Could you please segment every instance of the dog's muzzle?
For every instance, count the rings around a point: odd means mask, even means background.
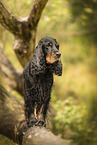
[[[46,56],[46,62],[50,64],[57,63],[55,62],[60,62],[61,53],[59,52],[57,52],[53,53],[55,52],[51,52],[47,54],[49,55]]]

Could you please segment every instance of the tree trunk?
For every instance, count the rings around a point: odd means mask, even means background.
[[[26,133],[24,134],[23,141],[23,145],[34,145],[32,144],[37,145],[70,145],[72,144],[68,141],[66,141],[64,140],[59,138],[46,129],[47,128],[41,127],[33,127],[29,129],[28,129]]]
[[[14,50],[17,56],[19,61],[23,67],[27,64],[28,61],[32,59],[32,57],[35,47],[36,32],[38,23],[40,19],[42,12],[48,0],[35,0],[34,4],[28,17],[24,18],[19,18],[14,15],[7,6],[4,1],[5,0],[0,0],[0,22],[4,28],[5,28],[13,34],[15,38],[14,46]]]

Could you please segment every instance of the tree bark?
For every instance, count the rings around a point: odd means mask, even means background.
[[[23,141],[23,145],[34,145],[32,144],[37,145],[71,145],[70,141],[66,141],[62,139],[59,138],[53,134],[45,128],[43,127],[33,127],[29,129],[28,129],[26,133],[24,134]]]
[[[2,75],[3,79],[3,81],[6,81],[6,84],[12,88],[10,89],[16,90],[18,92],[22,95],[23,95],[23,72],[21,71],[16,71],[16,70],[10,61],[4,53],[2,49],[1,48],[0,46],[0,74]]]
[[[9,95],[9,94],[1,85],[0,87],[0,133],[5,136],[13,140],[14,142],[15,140],[15,126],[25,118],[24,115],[23,103],[23,99],[20,99],[14,96]]]
[[[63,140],[59,138],[53,134],[47,129],[43,127],[37,127],[39,126],[28,128],[27,128],[25,119],[24,114],[24,105],[23,98],[21,98],[21,99],[14,96],[9,95],[9,94],[1,85],[0,88],[0,133],[5,136],[13,140],[13,141],[23,145],[55,145],[53,144],[60,145],[71,145],[71,143],[67,141]]]
[[[4,29],[5,28],[9,31],[15,35],[18,34],[19,30],[18,24],[19,24],[18,18],[13,14],[7,6],[4,0],[0,0],[0,22],[2,25],[3,27],[4,25]]]

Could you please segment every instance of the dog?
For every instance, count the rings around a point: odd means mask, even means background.
[[[59,51],[59,46],[58,42],[54,39],[50,37],[45,37],[40,40],[37,47],[36,48],[31,61],[27,63],[27,64],[24,69],[24,92],[25,110],[25,115],[28,127],[35,125],[44,125],[45,127],[45,120],[47,113],[51,96],[51,92],[53,84],[53,74],[60,76],[62,75],[62,67],[61,58],[61,54]]]

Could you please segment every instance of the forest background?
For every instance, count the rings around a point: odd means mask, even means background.
[[[36,46],[40,39],[46,36],[52,37],[56,38],[60,45],[60,52],[62,53],[63,73],[62,77],[54,76],[54,83],[51,102],[50,113],[48,113],[48,126],[53,133],[65,139],[73,141],[75,145],[97,145],[97,0],[88,0],[84,1],[80,0],[69,0],[71,1],[63,0],[49,0],[43,12],[42,16],[38,25],[36,40]],[[16,57],[12,49],[13,43],[14,38],[12,34],[7,31],[0,25],[0,46],[1,44],[5,53],[11,61],[17,70],[23,70]],[[14,14],[19,17],[25,17],[29,14],[30,8],[31,10],[33,0],[26,0],[28,1],[23,0],[19,1],[20,0],[5,0],[7,4]],[[21,97],[20,95],[9,87],[6,82],[3,75],[0,79],[0,84],[2,85],[9,91],[14,95],[17,95],[17,97]],[[9,140],[2,136],[0,136],[0,141],[2,145],[6,145],[11,144]]]

